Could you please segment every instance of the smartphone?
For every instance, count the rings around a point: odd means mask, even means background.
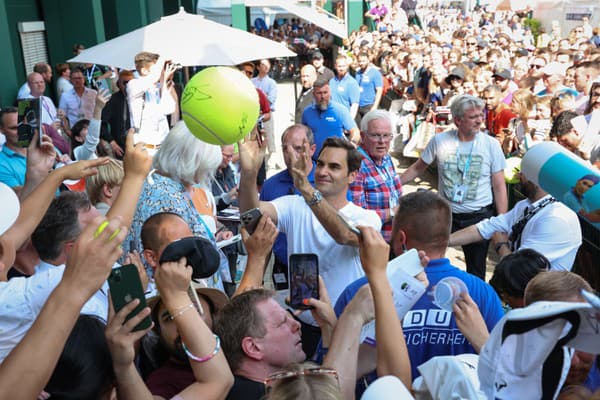
[[[41,128],[41,105],[39,97],[34,99],[26,99],[18,101],[18,113],[17,136],[17,142],[18,146],[25,148],[30,145],[37,130],[40,146],[42,141]]]
[[[255,208],[246,211],[240,215],[240,218],[243,228],[244,226],[247,231],[251,236],[253,234],[262,215],[262,214],[259,208]]]
[[[351,221],[342,214],[339,211],[337,214],[339,218],[344,224],[348,229],[358,236],[362,236],[360,231],[352,221]]]
[[[310,253],[300,254],[291,254],[289,257],[290,297],[290,306],[295,309],[308,309],[311,307],[303,304],[303,299],[312,298],[319,299],[319,289],[318,278],[319,274],[318,261],[318,255]]]
[[[126,305],[136,298],[140,300],[138,306],[126,317],[126,321],[133,317],[146,307],[146,301],[142,285],[137,268],[134,264],[127,264],[113,269],[110,274],[108,280],[111,298],[115,311],[118,312]],[[146,316],[134,329],[134,331],[144,330],[150,327],[152,322],[150,316]]]
[[[264,130],[264,115],[260,115],[257,120],[257,141],[260,147],[261,145],[262,147],[262,140],[263,140],[261,131]]]

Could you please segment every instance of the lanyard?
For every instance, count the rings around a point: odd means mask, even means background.
[[[40,96],[40,101],[42,105],[48,114],[50,118],[54,121],[56,119],[56,115],[53,116],[50,111],[49,106],[45,103],[44,98],[44,96]]]
[[[92,81],[93,77],[94,69],[95,71],[96,66],[97,65],[93,64],[92,68],[88,70],[86,70],[86,76],[88,84],[91,86]]]
[[[473,142],[470,150],[469,155],[465,163],[464,169],[462,173],[461,184],[465,182],[467,176],[469,171],[472,159],[473,150],[476,145],[478,137],[476,136]],[[458,138],[458,131],[457,134],[456,138],[457,144],[456,150],[457,168],[460,173],[459,162],[460,164],[460,155],[459,151],[460,145],[460,141]]]

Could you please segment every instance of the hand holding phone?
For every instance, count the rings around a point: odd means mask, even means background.
[[[251,236],[254,232],[262,215],[262,214],[259,208],[254,208],[249,210],[248,210],[240,215],[240,218],[242,225]]]
[[[305,304],[304,300],[311,298],[319,299],[319,279],[318,256],[309,252],[304,254],[290,254],[289,259],[290,291],[290,306],[295,309],[311,309],[309,305]]]
[[[146,301],[143,288],[137,268],[134,264],[127,264],[113,269],[108,279],[110,291],[110,295],[116,314],[133,300],[138,299],[140,303],[126,316],[125,321],[128,321],[142,311],[146,306]],[[133,331],[138,331],[148,329],[152,323],[150,316],[146,316],[140,323],[136,325]]]

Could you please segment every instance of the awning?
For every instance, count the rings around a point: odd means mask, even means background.
[[[336,36],[343,38],[347,38],[347,28],[345,22],[321,10],[313,8],[307,5],[303,5],[293,0],[245,0],[245,5],[248,7],[272,7],[281,8],[288,12],[308,21],[331,33]]]

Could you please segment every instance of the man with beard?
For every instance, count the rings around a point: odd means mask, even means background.
[[[348,58],[342,54],[336,58],[335,65],[336,76],[332,77],[329,82],[332,94],[332,100],[345,106],[350,112],[352,118],[355,118],[358,108],[360,96],[360,89],[356,81],[348,72]]]
[[[314,84],[313,89],[314,103],[305,109],[302,116],[302,124],[309,126],[314,133],[316,148],[313,158],[316,162],[316,157],[320,152],[324,141],[329,137],[342,137],[349,136],[350,140],[356,145],[360,142],[360,132],[355,122],[346,108],[338,103],[331,101],[331,93],[328,81],[318,79]]]
[[[541,188],[527,178],[530,171],[524,170],[520,172],[521,191],[527,198],[520,201],[508,212],[482,221],[451,234],[450,239],[450,246],[464,245],[485,239],[491,239],[498,256],[503,257],[522,248],[530,248],[544,255],[550,262],[552,270],[571,270],[578,249],[582,242],[582,236],[579,220],[575,212],[551,196]]]

